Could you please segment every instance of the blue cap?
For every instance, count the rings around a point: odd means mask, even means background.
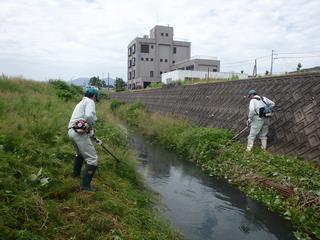
[[[248,92],[248,97],[250,97],[252,95],[256,95],[257,94],[256,90],[252,89]]]
[[[87,89],[86,87],[85,95],[86,97],[91,98],[95,95],[96,97],[96,101],[99,101],[99,92],[97,88],[93,87],[88,87]]]

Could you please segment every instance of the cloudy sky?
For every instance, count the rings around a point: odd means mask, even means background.
[[[298,63],[302,63],[303,68],[320,66],[320,0],[226,0],[222,1],[214,0],[161,0],[156,1],[138,0],[0,0],[0,72],[12,76],[20,75],[37,80],[46,80],[52,78],[59,78],[68,80],[80,77],[89,77],[94,75],[105,76],[109,72],[111,77],[121,77],[126,79],[127,55],[127,46],[129,42],[139,35],[149,34],[149,30],[156,24],[173,26],[176,40],[189,40],[192,46],[191,55],[209,56],[216,57],[221,60],[221,71],[238,71],[243,70],[248,73],[252,73],[253,65],[253,59],[257,58],[258,66],[258,72],[263,73],[270,68],[271,50],[275,50],[274,72],[294,71]]]

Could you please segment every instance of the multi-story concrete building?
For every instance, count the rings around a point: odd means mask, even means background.
[[[195,62],[191,62],[195,60],[190,60],[191,50],[191,43],[186,41],[177,41],[173,40],[174,30],[173,32],[173,27],[165,26],[158,26],[158,25],[150,30],[150,35],[135,38],[128,46],[128,89],[144,88],[153,82],[161,82],[161,75],[166,72],[190,66],[193,66],[194,70],[198,70],[199,67],[208,69],[208,63],[211,71],[219,71],[220,67],[220,62],[216,60],[199,59]],[[214,65],[209,62],[207,61],[214,61]]]

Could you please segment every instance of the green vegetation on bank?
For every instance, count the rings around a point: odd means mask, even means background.
[[[320,239],[320,176],[319,167],[315,163],[303,161],[292,157],[272,154],[261,150],[257,148],[249,153],[245,151],[245,147],[239,142],[232,141],[233,133],[228,130],[199,127],[185,121],[175,119],[159,114],[148,114],[141,103],[137,103],[126,105],[118,100],[114,100],[111,104],[113,111],[121,118],[127,121],[129,125],[138,127],[144,134],[157,142],[166,146],[170,149],[175,151],[185,158],[196,163],[211,175],[219,176],[236,185],[243,191],[247,193],[250,197],[263,203],[271,209],[276,211],[283,215],[286,219],[290,220],[296,229],[295,235],[297,239]]]
[[[63,82],[51,80],[50,84],[0,76],[0,232],[0,239],[29,239],[112,239],[116,240],[127,239],[155,239],[181,239],[178,235],[172,232],[164,222],[155,215],[154,204],[157,199],[155,195],[146,189],[136,171],[133,154],[128,150],[128,140],[125,132],[113,122],[105,101],[99,102],[96,106],[99,120],[97,124],[98,135],[120,159],[120,164],[96,146],[98,152],[100,167],[92,182],[99,190],[95,193],[79,192],[79,180],[71,177],[74,155],[74,150],[67,136],[67,125],[75,104],[82,98],[81,90],[76,87],[67,85]]]

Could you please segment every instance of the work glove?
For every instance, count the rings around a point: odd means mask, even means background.
[[[252,120],[250,119],[248,119],[247,122],[247,127],[250,127],[251,125]]]
[[[100,139],[96,138],[95,139],[95,140],[98,145],[102,145],[102,141]]]

